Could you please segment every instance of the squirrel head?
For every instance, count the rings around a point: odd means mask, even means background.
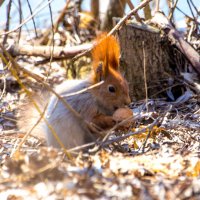
[[[115,110],[119,108],[129,104],[131,102],[129,94],[129,90],[127,82],[120,72],[119,69],[119,62],[120,50],[118,42],[114,36],[109,36],[101,35],[97,40],[97,44],[94,48],[92,52],[93,64],[93,71],[94,71],[92,79],[94,84],[95,84],[101,81],[105,82],[99,86],[94,88],[93,92],[99,106],[102,112],[111,116]]]

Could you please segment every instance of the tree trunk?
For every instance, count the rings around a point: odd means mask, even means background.
[[[104,31],[110,31],[112,29],[113,25],[113,17],[121,17],[123,16],[126,3],[126,0],[110,0],[107,11],[106,10],[106,14],[104,20],[103,20],[101,29]]]
[[[99,21],[99,0],[91,0],[91,11],[93,16],[95,20]]]
[[[123,26],[119,31],[118,34],[121,50],[121,57],[120,61],[121,63],[122,69],[125,73],[125,76],[129,83],[130,89],[130,95],[133,100],[146,99],[145,84],[145,79],[147,84],[148,92],[148,98],[155,96],[159,97],[156,94],[166,88],[169,81],[170,76],[173,76],[173,71],[170,67],[170,59],[169,55],[167,51],[169,45],[161,40],[160,34],[158,30],[149,26],[144,26],[134,23]],[[145,70],[143,69],[145,65]]]
[[[98,29],[100,28],[100,23],[99,8],[99,0],[91,0],[91,11],[93,18],[94,19],[96,23],[94,24],[96,24]]]

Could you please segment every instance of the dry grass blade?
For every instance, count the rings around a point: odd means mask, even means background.
[[[89,128],[88,129],[88,130],[92,130],[95,134],[100,135],[99,131],[93,126],[84,120],[79,113],[78,113],[65,101],[63,97],[62,97],[53,90],[49,85],[39,78],[38,77],[38,76],[34,74],[34,75],[27,70],[24,70],[26,69],[20,67],[9,54],[4,48],[0,45],[4,53],[10,60],[13,66],[17,68],[16,69],[18,72],[19,70],[24,72],[26,74],[33,78],[37,81],[43,84],[45,87],[47,89],[55,95],[64,105],[75,117],[79,123]],[[64,151],[65,151],[68,158],[72,158],[71,157],[68,152],[65,148],[62,142],[57,135],[54,129],[50,125],[46,119],[44,117],[44,120],[48,127],[51,131],[55,138],[58,142]],[[15,74],[15,77],[20,84],[21,86],[26,92],[34,104],[34,105],[41,116],[43,115],[43,112],[39,109],[38,105],[34,101],[29,93],[28,89],[27,91],[26,89],[17,76],[15,72],[16,71],[12,71],[13,74]],[[102,82],[98,84],[96,85],[102,84]],[[91,87],[96,87],[95,85]],[[13,70],[12,68],[9,70]],[[86,91],[85,89],[83,92]]]
[[[127,77],[134,100],[128,108],[130,112],[126,119],[121,111],[121,116],[116,117],[116,111],[111,117],[115,125],[112,129],[104,131],[94,124],[86,124],[96,140],[89,140],[89,143],[69,149],[57,149],[50,146],[44,146],[43,139],[39,138],[42,131],[39,125],[34,129],[41,119],[40,125],[46,126],[44,117],[50,123],[60,104],[63,109],[68,108],[65,101],[70,102],[78,96],[83,96],[102,82],[69,94],[61,92],[57,94],[48,84],[45,78],[49,75],[49,82],[53,85],[61,84],[66,79],[77,78],[87,75],[91,60],[86,56],[72,64],[67,58],[72,58],[79,53],[70,54],[79,40],[87,44],[94,39],[95,35],[98,31],[96,18],[91,19],[90,14],[85,16],[84,11],[79,9],[80,3],[85,1],[70,1],[71,6],[67,7],[68,0],[66,0],[58,15],[63,21],[51,23],[50,19],[58,14],[52,3],[49,11],[47,6],[45,15],[51,27],[46,29],[49,36],[41,35],[40,27],[45,28],[48,23],[37,23],[43,21],[42,13],[34,16],[39,38],[34,39],[35,34],[29,29],[29,25],[33,26],[32,22],[22,29],[20,44],[13,45],[16,51],[12,53],[5,45],[18,43],[18,32],[7,35],[7,42],[0,49],[0,77],[1,102],[0,109],[0,199],[139,199],[199,199],[200,189],[199,179],[200,173],[199,148],[200,139],[199,135],[200,127],[199,78],[197,73],[189,62],[176,46],[178,42],[165,46],[163,39],[168,41],[167,33],[171,31],[172,26],[161,27],[165,33],[164,39],[157,28],[156,37],[150,34],[156,26],[149,30],[145,20],[143,24],[135,22],[138,12],[134,13],[129,21],[127,14],[118,29],[114,27],[114,33],[118,34],[118,39],[121,49],[121,55],[120,66],[123,71],[134,68],[136,76],[132,76],[131,70],[124,73]],[[187,14],[192,9],[192,14],[187,19],[184,40],[193,46],[196,52],[200,51],[197,4],[192,0],[183,1],[188,7]],[[9,0],[2,6],[6,6],[12,1],[12,12],[16,3],[15,13],[11,12],[10,25],[9,31],[15,22],[19,23],[19,6],[22,0]],[[28,131],[19,131],[16,126],[19,122],[16,117],[19,108],[30,112],[35,111],[36,116],[33,120],[30,114],[27,118],[25,113],[21,113],[22,120],[24,117],[32,124],[27,125],[24,118],[21,128]],[[179,9],[177,5],[178,0],[163,0],[171,11],[171,16],[178,16]],[[166,61],[161,59],[159,48],[169,51],[170,66]],[[43,97],[43,91],[36,96],[28,91],[27,83],[34,90],[46,89]],[[36,102],[32,103],[23,105],[24,98],[30,94]],[[71,122],[79,130],[80,121],[73,117]],[[31,45],[41,41],[50,46],[35,46],[33,50]],[[151,5],[156,6],[159,11],[160,0],[154,0]],[[26,13],[23,9],[27,7],[28,0],[23,3],[21,16]],[[49,95],[54,99],[45,111]],[[133,96],[143,89],[143,98]],[[77,132],[73,130],[68,135],[74,139]],[[174,24],[182,25],[177,18],[172,18]],[[129,0],[122,1],[129,3],[131,11],[135,9]],[[138,89],[131,87],[132,82],[138,83]],[[47,2],[38,2],[36,10]],[[64,125],[68,118],[63,119],[61,114],[60,118]],[[160,70],[156,71],[153,65],[154,61]],[[165,77],[161,77],[166,71],[161,69],[163,65],[167,71]],[[70,88],[73,84],[69,83],[62,85]],[[40,110],[36,110],[33,104],[38,104]],[[154,75],[159,78],[161,82],[156,82]],[[59,146],[53,136],[50,135],[53,141]],[[57,31],[54,38],[51,31]],[[173,74],[167,70],[172,68],[173,64]],[[162,47],[153,46],[159,43]],[[69,47],[71,51],[61,47]],[[55,63],[49,63],[50,58]],[[137,78],[142,78],[139,84]],[[82,125],[79,131],[82,135]],[[78,110],[74,102],[73,107]],[[123,34],[126,39],[120,38]],[[167,53],[163,56],[168,59]],[[166,22],[158,16],[159,20]],[[66,136],[67,142],[71,140]],[[97,118],[97,123],[102,121]],[[98,1],[92,1],[95,5]],[[176,36],[177,32],[171,32]],[[39,66],[34,65],[37,61]],[[116,1],[120,4],[120,0]]]
[[[1,44],[0,47],[4,53],[8,58],[12,64],[12,67],[10,67],[10,70],[12,74],[16,79],[17,81],[24,90],[31,100],[37,111],[38,111],[41,116],[43,116],[43,112],[42,112],[37,104],[32,97],[30,93],[26,88],[19,78],[17,74],[17,71],[22,70],[20,67],[10,55],[4,48]],[[43,118],[48,127],[51,131],[57,141],[60,145],[64,151],[66,155],[69,159],[72,159],[71,155],[68,152],[65,148],[62,142],[57,135],[57,134],[53,128],[48,122],[45,118]],[[34,75],[33,77],[31,72],[30,74],[29,71],[26,70],[22,72],[24,72],[29,75],[36,80],[45,84],[45,86],[51,89],[51,91],[54,91],[48,84],[44,83],[41,79]],[[1,57],[4,61],[5,63],[9,63],[8,62],[4,56],[2,54]],[[67,107],[69,105],[60,97],[59,98],[64,102]],[[56,92],[53,93],[57,94],[59,96]],[[69,107],[70,109],[70,106]]]

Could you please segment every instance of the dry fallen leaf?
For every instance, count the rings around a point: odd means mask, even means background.
[[[192,158],[190,161],[190,167],[188,169],[187,174],[186,172],[187,176],[192,177],[198,177],[200,174],[200,160],[197,158]]]

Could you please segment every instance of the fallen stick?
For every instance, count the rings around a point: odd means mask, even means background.
[[[51,56],[52,50],[53,48],[53,58],[64,58],[68,59],[73,57],[80,53],[89,49],[94,45],[92,44],[83,44],[81,45],[69,47],[55,46],[41,46],[23,45],[12,45],[6,50],[13,56],[23,55],[34,56],[39,56],[47,58],[50,58]]]
[[[158,26],[161,30],[162,29],[172,43],[173,44],[181,51],[191,64],[196,71],[200,74],[200,56],[198,53],[189,43],[185,41],[183,37],[179,31],[175,29],[167,18],[162,12],[156,12],[154,16],[151,20],[151,22]]]

